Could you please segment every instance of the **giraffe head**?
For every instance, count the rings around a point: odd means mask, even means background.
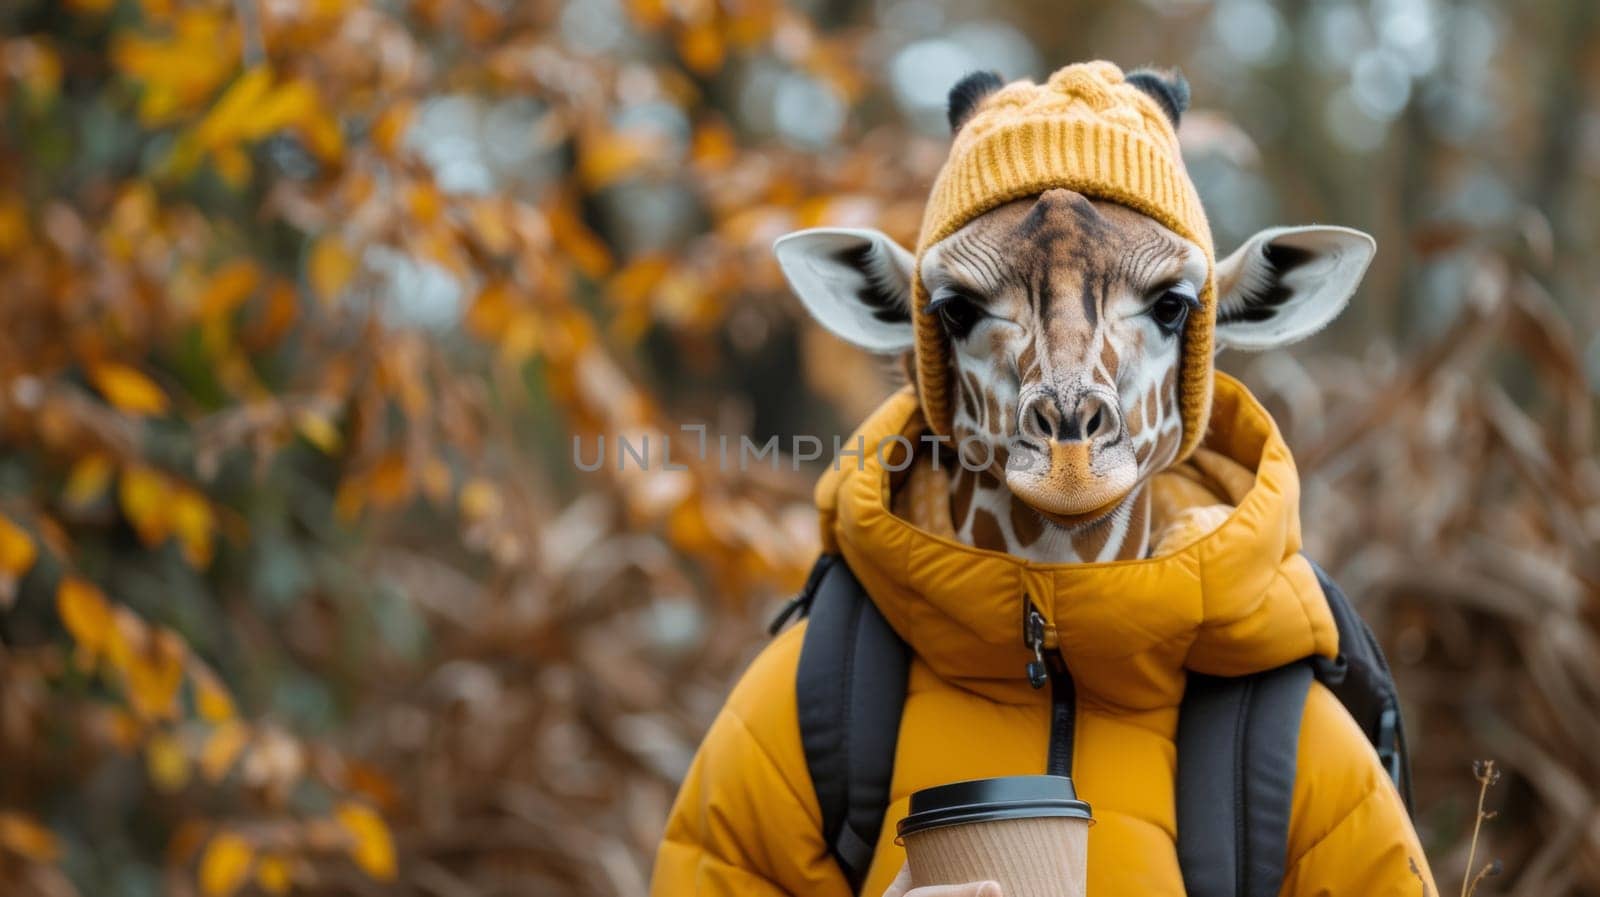
[[[1123,506],[1140,484],[1175,461],[1183,435],[1178,401],[1182,335],[1210,273],[1204,251],[1155,220],[1121,205],[1060,188],[998,205],[925,250],[920,260],[884,234],[873,230],[816,228],[790,234],[777,241],[775,252],[792,287],[819,322],[848,341],[877,352],[902,353],[913,347],[912,284],[917,276],[946,336],[956,400],[951,435],[964,467],[981,469],[1046,519],[1071,530],[1091,526]],[[1346,306],[1375,250],[1370,236],[1342,227],[1278,227],[1258,233],[1215,266],[1217,302],[1214,345],[1258,350],[1289,344],[1322,328]],[[955,129],[998,79],[982,76],[962,82],[951,94],[950,120]],[[1187,101],[1187,89],[1142,72],[1128,80],[1153,93],[1175,123]]]

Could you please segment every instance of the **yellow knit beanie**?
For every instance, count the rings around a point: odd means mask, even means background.
[[[1202,311],[1190,316],[1185,331],[1179,383],[1183,430],[1179,459],[1187,457],[1203,438],[1211,401],[1213,334],[1216,310],[1213,243],[1203,209],[1182,160],[1174,127],[1160,101],[1127,81],[1116,64],[1101,61],[1065,66],[1040,86],[1026,80],[1010,83],[987,96],[957,130],[949,156],[935,182],[925,210],[917,249],[918,267],[912,303],[918,388],[929,425],[939,434],[951,433],[950,357],[946,337],[936,317],[921,311],[930,299],[920,277],[920,261],[928,249],[980,215],[1007,202],[1061,187],[1095,198],[1116,202],[1146,215],[1203,248],[1208,262],[1208,278],[1200,294]]]

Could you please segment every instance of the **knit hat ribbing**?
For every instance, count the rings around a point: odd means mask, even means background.
[[[1190,316],[1185,331],[1179,383],[1183,433],[1178,459],[1186,458],[1203,437],[1211,402],[1212,338],[1216,311],[1213,243],[1203,209],[1182,161],[1175,129],[1158,101],[1125,80],[1122,71],[1112,63],[1101,61],[1063,66],[1041,86],[1025,80],[1011,83],[985,98],[957,132],[948,157],[935,182],[926,207],[917,249],[918,265],[912,305],[918,390],[929,425],[938,433],[950,434],[952,416],[947,339],[936,317],[922,312],[929,299],[920,277],[920,261],[928,249],[980,215],[1008,202],[1059,187],[1124,205],[1151,218],[1198,245],[1207,254],[1208,278],[1200,294],[1201,310]]]

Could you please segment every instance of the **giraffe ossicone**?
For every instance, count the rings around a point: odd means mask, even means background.
[[[920,259],[880,231],[818,227],[785,235],[774,248],[791,288],[822,326],[854,344],[878,353],[906,353],[914,346],[913,296],[928,297],[921,314],[936,316],[947,351],[952,444],[961,464],[947,465],[952,528],[962,542],[1042,562],[1089,562],[1145,556],[1151,548],[1149,480],[1176,462],[1185,437],[1179,405],[1185,328],[1206,311],[1199,297],[1213,283],[1216,297],[1212,346],[1260,350],[1291,344],[1323,328],[1345,308],[1376,250],[1371,236],[1344,227],[1275,227],[1256,234],[1211,268],[1206,251],[1160,222],[1125,205],[1058,186],[989,209],[923,250]],[[982,101],[965,82],[952,91],[951,124],[959,131]],[[1187,87],[1170,86],[1161,104],[1175,119],[1187,102]]]

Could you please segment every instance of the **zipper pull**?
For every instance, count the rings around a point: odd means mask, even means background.
[[[1049,680],[1049,668],[1044,657],[1044,642],[1045,622],[1042,614],[1025,599],[1023,628],[1024,644],[1033,651],[1034,659],[1026,664],[1026,672],[1029,683],[1035,689],[1041,689]]]

